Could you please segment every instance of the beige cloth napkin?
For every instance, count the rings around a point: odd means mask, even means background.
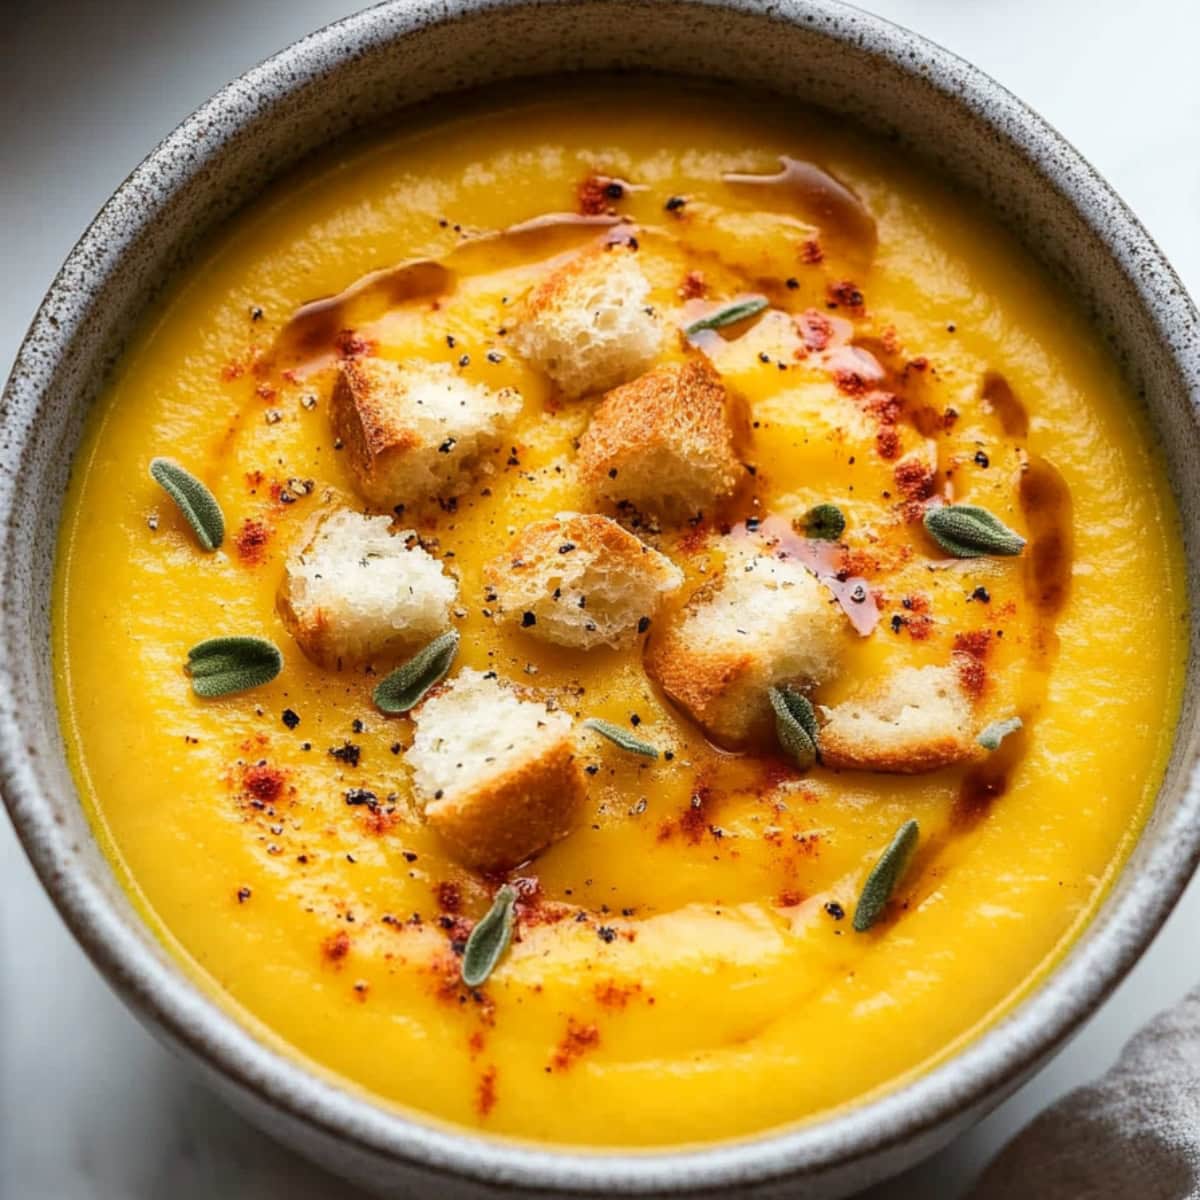
[[[1200,992],[1197,988],[1176,1007],[1160,1015],[1128,1043],[1115,1066],[1096,1083],[1071,1092],[1026,1127],[997,1157],[970,1198],[975,1200],[1200,1200]]]

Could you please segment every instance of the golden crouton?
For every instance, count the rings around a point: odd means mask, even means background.
[[[530,524],[518,533],[506,552],[490,562],[483,573],[489,601],[501,619],[520,624],[530,635],[556,644],[586,649],[602,644],[617,647],[630,644],[638,632],[645,632],[665,596],[682,585],[683,573],[666,558],[609,518],[598,515],[563,514],[553,519]]]
[[[854,698],[823,711],[826,720],[819,734],[822,761],[829,767],[909,774],[927,772],[983,756],[975,737],[973,705],[956,665],[942,667],[904,668]]]
[[[807,687],[826,681],[836,673],[847,634],[847,621],[826,588],[800,564],[767,556],[732,553],[720,578],[702,587],[663,632],[651,638],[645,661],[646,670],[668,696],[695,720],[713,740],[730,749],[769,744],[774,735],[774,718],[767,690],[787,683]]]
[[[466,669],[432,693],[414,713],[415,734],[405,759],[412,769],[415,794],[429,823],[454,847],[465,863],[488,871],[513,868],[569,833],[586,789],[573,738],[571,720],[565,713],[548,711],[544,704],[520,698],[493,675]]]
[[[461,484],[462,473],[481,453],[495,445],[521,406],[521,397],[513,388],[494,391],[461,377],[449,364],[428,362],[399,363],[376,358],[351,359],[342,365],[332,398],[333,433],[341,440],[358,490],[373,504],[388,508],[455,491]]]
[[[664,365],[609,393],[596,410],[580,442],[577,464],[581,481],[595,493],[613,502],[628,501],[641,510],[675,518],[691,517],[732,492],[745,474],[735,451],[735,422],[730,398],[717,372],[704,360]]]
[[[592,246],[553,272],[530,292],[522,304],[512,342],[516,350],[546,373],[569,398],[605,390],[636,376],[648,366],[658,352],[663,337],[659,321],[648,305],[649,285],[637,261],[636,251],[624,245]]]
[[[331,670],[414,649],[449,628],[450,611],[458,592],[457,582],[443,573],[442,564],[419,545],[413,531],[391,534],[389,517],[364,515],[347,509],[336,509],[320,516],[301,541],[301,549],[288,559],[276,604],[285,625],[309,659]]]

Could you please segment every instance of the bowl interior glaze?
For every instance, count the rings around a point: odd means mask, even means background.
[[[1197,315],[1173,271],[1121,201],[1054,131],[995,83],[955,57],[908,32],[830,0],[445,0],[439,3],[400,1],[365,11],[299,42],[223,90],[156,149],[115,195],[71,254],[23,345],[0,408],[0,571],[0,786],[31,860],[71,929],[108,979],[148,1023],[256,1121],[309,1156],[391,1195],[448,1194],[491,1194],[496,1190],[585,1195],[776,1192],[798,1198],[839,1196],[911,1164],[978,1118],[1056,1049],[1100,1003],[1146,947],[1193,871],[1200,848],[1195,621],[1192,625],[1187,691],[1174,750],[1158,804],[1128,866],[1084,936],[1040,989],[957,1056],[905,1087],[836,1118],[744,1142],[688,1152],[621,1154],[568,1153],[476,1137],[400,1116],[270,1050],[198,989],[139,919],[103,857],[79,805],[57,726],[49,647],[51,577],[62,495],[87,413],[141,315],[205,233],[307,153],[415,102],[508,78],[589,69],[641,69],[744,82],[819,106],[899,143],[987,205],[1060,277],[1114,350],[1159,438],[1182,517],[1193,605],[1200,576],[1200,439]]]

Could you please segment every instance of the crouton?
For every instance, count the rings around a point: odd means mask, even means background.
[[[500,620],[519,624],[531,635],[555,644],[587,650],[599,645],[626,646],[648,628],[664,597],[682,584],[683,574],[667,557],[649,547],[608,517],[598,515],[562,514],[554,519],[530,524],[519,532],[505,553],[488,563],[484,573],[488,603],[493,605]]]
[[[332,420],[335,436],[342,441],[357,490],[373,504],[388,508],[455,491],[461,484],[462,473],[480,454],[496,444],[523,402],[515,389],[492,390],[463,378],[449,364],[417,361],[398,363],[372,357],[348,360],[342,365],[332,396]]]
[[[457,582],[443,573],[442,565],[419,545],[413,532],[391,533],[387,516],[370,516],[339,508],[319,518],[301,544],[302,548],[288,560],[277,598],[277,608],[287,628],[309,659],[332,670],[413,649],[446,630],[450,623],[450,610],[458,594]]]
[[[956,666],[903,668],[856,697],[822,711],[825,721],[819,735],[822,760],[829,767],[892,773],[916,774],[981,757],[984,752],[975,739],[973,706]]]
[[[767,689],[786,684],[809,688],[835,675],[847,634],[847,621],[826,588],[800,564],[760,554],[732,553],[720,577],[700,588],[666,629],[651,638],[645,661],[647,671],[668,697],[696,721],[715,742],[731,749],[771,744],[775,721]]]
[[[414,713],[415,734],[405,759],[412,769],[415,795],[427,819],[469,865],[489,870],[513,868],[569,833],[586,788],[572,737],[572,721],[564,712],[549,712],[544,704],[522,699],[493,676],[467,669],[431,694]]]
[[[639,509],[672,518],[691,517],[732,492],[744,474],[735,452],[735,428],[729,397],[718,373],[705,360],[664,365],[609,393],[596,410],[580,442],[577,464],[581,482],[598,495],[614,502],[627,501]]]
[[[568,398],[606,390],[638,375],[649,366],[659,350],[663,335],[659,320],[648,306],[649,284],[631,247],[617,245],[590,247],[566,263],[533,288],[523,302],[511,341],[518,352],[548,375]]]

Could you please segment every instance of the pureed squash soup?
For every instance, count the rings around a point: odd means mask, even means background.
[[[385,1101],[490,1133],[602,1147],[710,1142],[813,1117],[894,1086],[955,1051],[1036,984],[1095,911],[1152,806],[1180,701],[1186,603],[1176,517],[1150,438],[1111,359],[1065,297],[971,199],[829,117],[700,85],[590,79],[495,93],[407,120],[387,137],[331,151],[272,190],[217,238],[147,321],[94,417],[70,487],[59,555],[54,645],[65,733],[83,796],[114,865],[146,917],[196,976],[264,1037]]]

